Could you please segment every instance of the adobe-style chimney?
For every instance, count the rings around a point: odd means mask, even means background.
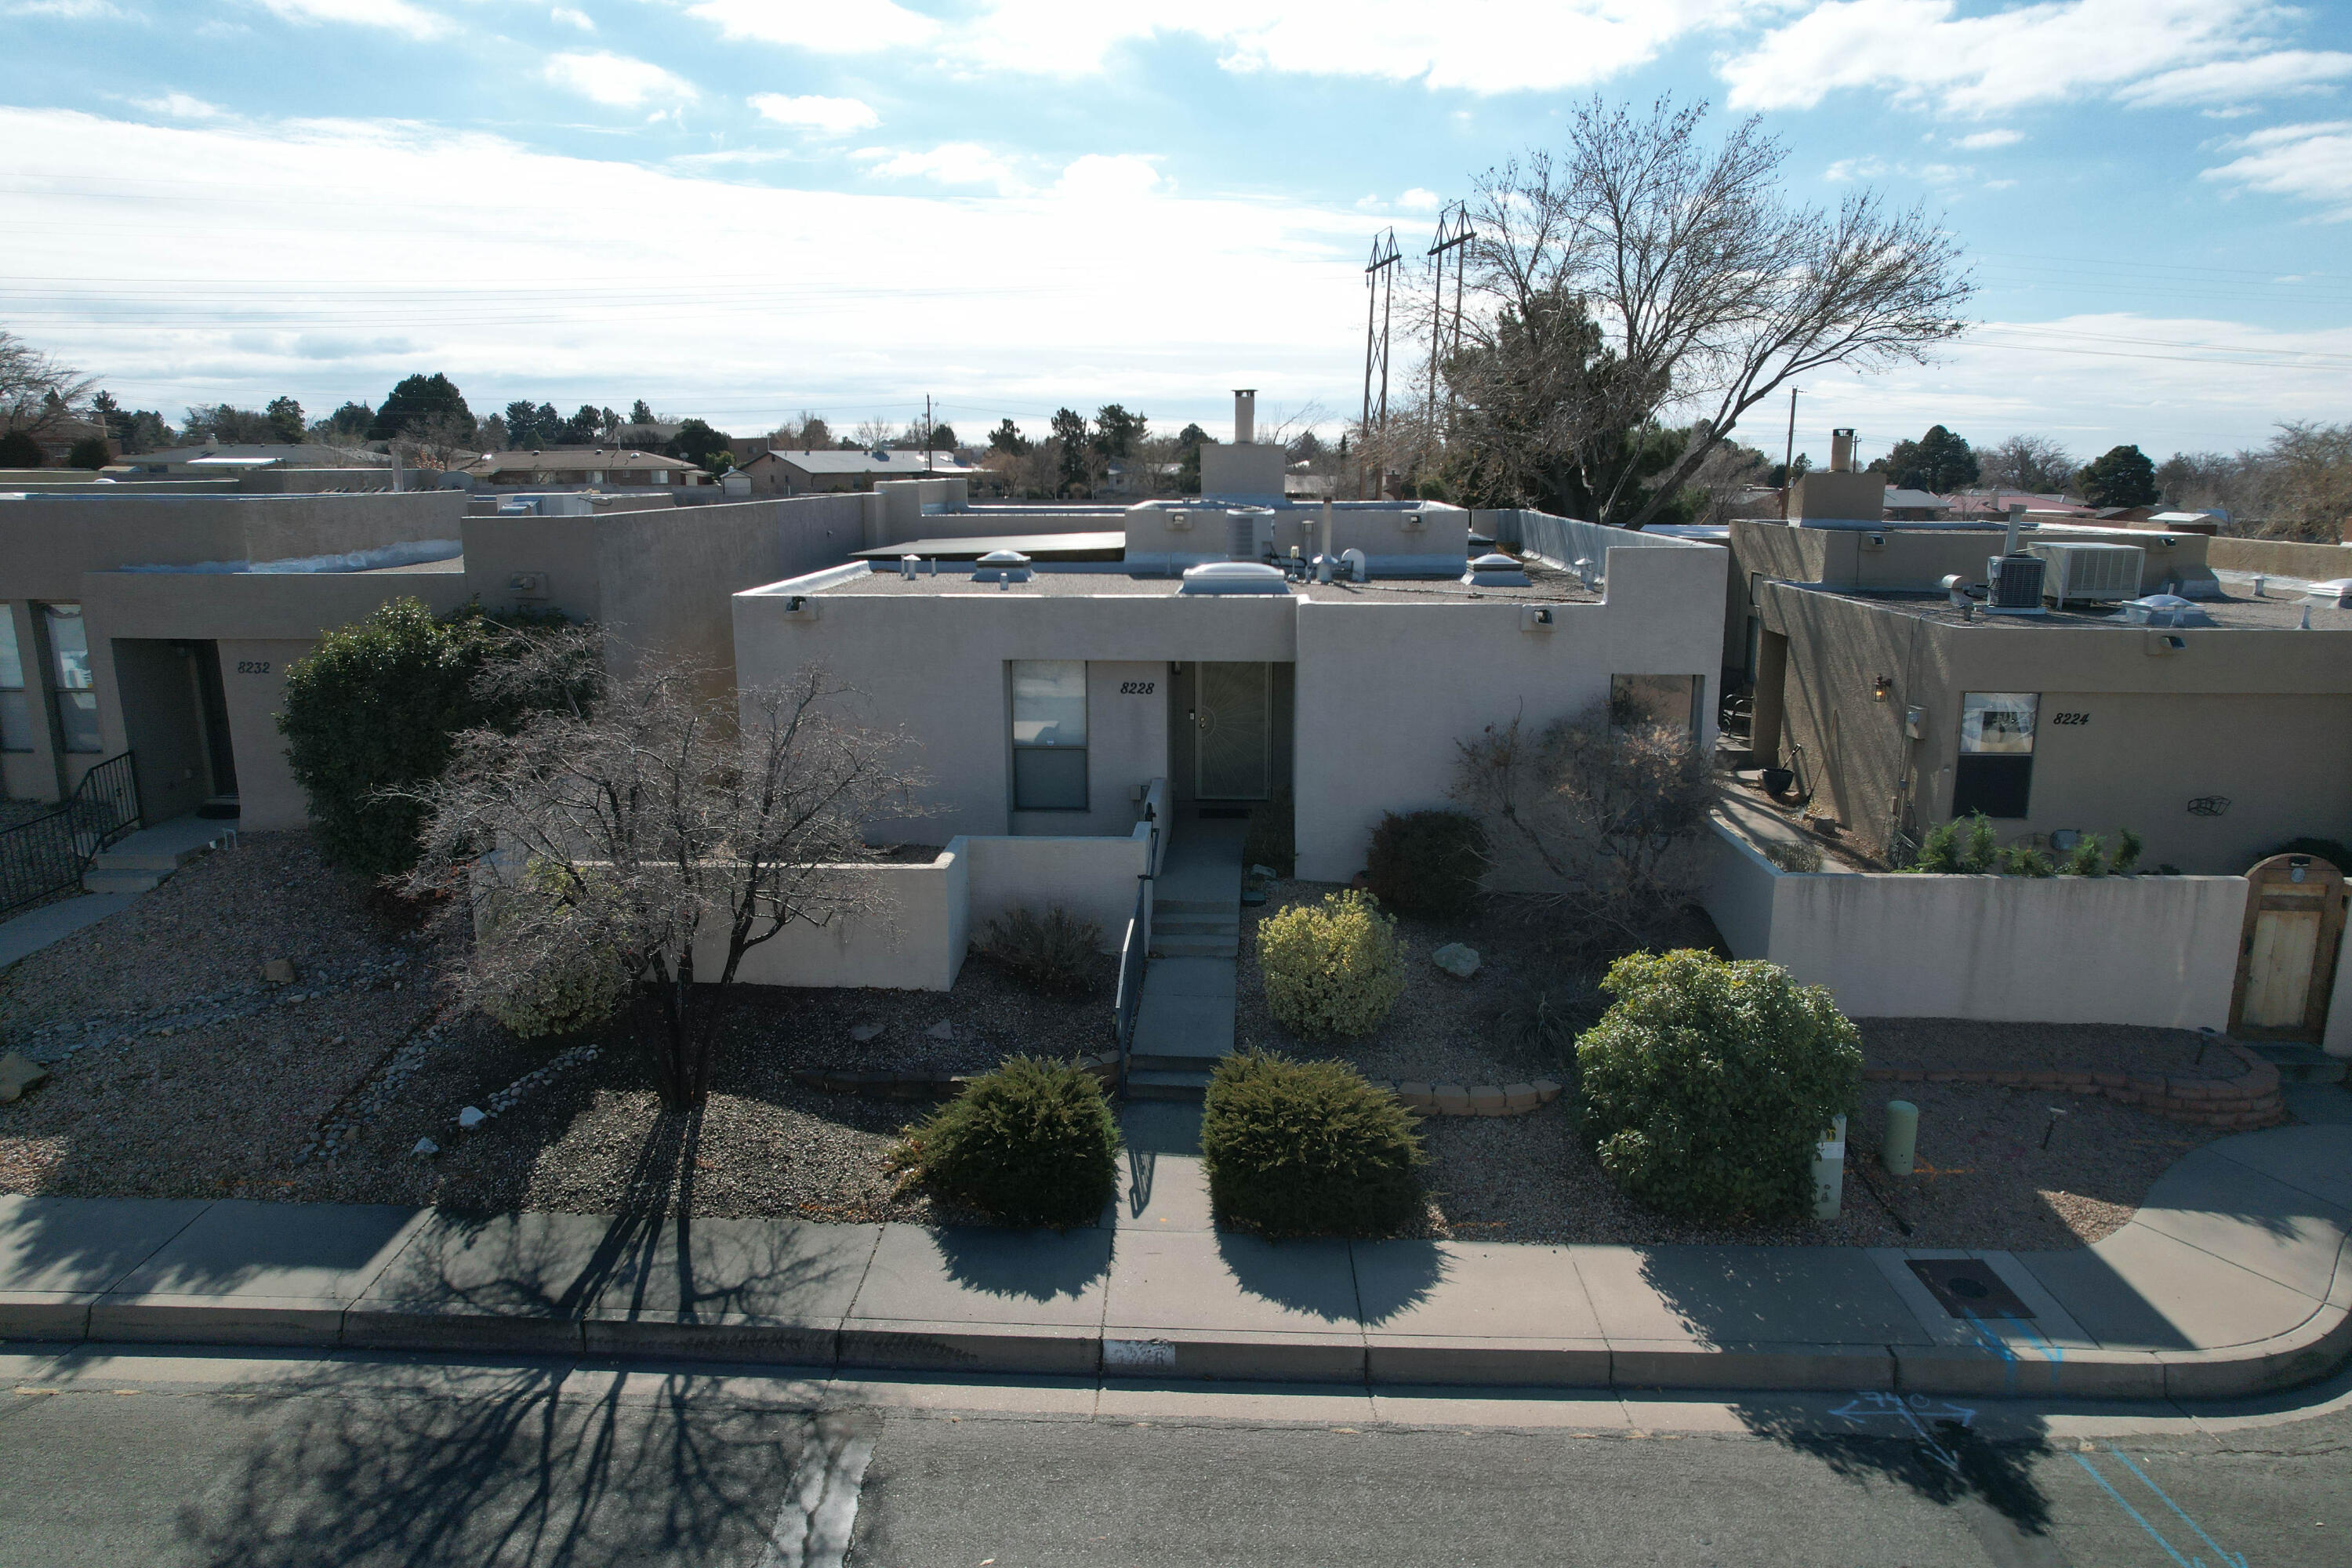
[[[1830,468],[1832,472],[1854,472],[1853,429],[1850,427],[1833,428]]]
[[[1235,445],[1251,444],[1254,440],[1254,418],[1255,389],[1235,389],[1234,395],[1234,441]]]

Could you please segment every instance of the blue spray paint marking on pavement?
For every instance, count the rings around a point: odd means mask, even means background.
[[[2097,1471],[2079,1451],[2074,1457],[2107,1495],[2158,1544],[2179,1568],[2201,1568],[2201,1559],[2197,1565],[2182,1556],[2149,1521],[2128,1503],[2105,1478]]]
[[[1997,1334],[1990,1331],[1974,1310],[1964,1307],[1962,1310],[1972,1329],[1985,1343],[2004,1359],[2005,1392],[2012,1397],[2018,1394],[2018,1359],[2013,1350]]]
[[[2226,1568],[2247,1568],[2246,1559],[2242,1553],[2231,1553],[2218,1543],[2181,1508],[2120,1449],[2110,1445],[2109,1451],[2162,1501],[2210,1547],[2220,1556]]]
[[[2050,1381],[2053,1390],[2056,1388],[2059,1377],[2059,1365],[2063,1361],[2063,1349],[2040,1334],[2031,1323],[2011,1314],[2003,1313],[2004,1321],[2024,1332],[2042,1351],[2050,1365]]]

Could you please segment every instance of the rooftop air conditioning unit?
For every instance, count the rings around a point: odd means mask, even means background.
[[[1275,551],[1275,518],[1270,510],[1235,510],[1228,513],[1229,538],[1228,559],[1240,562],[1262,562],[1271,557]]]
[[[1988,612],[2004,615],[2043,615],[2042,598],[2047,568],[2045,561],[2035,555],[2021,553],[1990,557],[1988,563]]]
[[[2026,552],[2047,563],[2046,589],[2062,610],[2069,599],[2114,603],[2139,597],[2146,553],[2140,546],[2114,543],[2037,541],[2026,546]]]

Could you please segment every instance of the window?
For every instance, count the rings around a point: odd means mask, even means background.
[[[1699,699],[1702,677],[1689,676],[1612,675],[1611,685],[1611,724],[1614,729],[1660,724],[1686,729],[1696,735],[1699,728]]]
[[[0,751],[28,752],[35,750],[34,732],[12,606],[0,601]]]
[[[2038,693],[1968,692],[1963,694],[1959,752],[1954,783],[1953,816],[1963,816],[1978,811],[1995,818],[2022,818],[2028,816]]]
[[[1087,805],[1086,668],[1084,661],[1027,660],[1011,662],[1014,810],[1085,810]]]
[[[101,750],[96,696],[90,668],[87,636],[79,605],[50,605],[43,606],[45,625],[55,669],[53,697],[59,732],[66,752],[96,753]]]

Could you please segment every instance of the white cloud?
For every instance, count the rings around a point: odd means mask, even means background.
[[[596,25],[593,18],[583,12],[569,6],[556,5],[551,9],[551,19],[558,23],[572,26],[583,31],[593,32],[596,30]]]
[[[1191,418],[1221,428],[1236,377],[1274,400],[1351,405],[1361,368],[1361,215],[1289,199],[1192,196],[1148,181],[1149,158],[1081,160],[1044,190],[940,192],[898,181],[852,192],[750,183],[748,174],[548,154],[494,135],[382,121],[171,124],[0,106],[0,140],[19,160],[0,197],[12,277],[42,291],[12,306],[10,326],[97,374],[130,406],[262,402],[289,392],[311,407],[380,397],[402,374],[446,370],[478,409],[516,398],[619,405],[636,395],[751,433],[806,405],[846,427],[877,414],[903,422],[934,392],[956,424],[1042,423],[1058,405],[1143,406],[1171,431]],[[1150,222],[1080,221],[1073,198],[1144,193]],[[112,225],[150,200],[174,243],[125,250]],[[613,212],[719,214],[709,223],[613,225]],[[177,288],[187,277],[221,279],[236,302]],[[514,222],[511,193],[533,192],[533,222]],[[382,190],[434,191],[429,203],[383,203]],[[1138,315],[1136,299],[1173,302]]]
[[[1071,76],[1101,72],[1116,49],[1162,36],[1189,36],[1216,46],[1225,69],[1412,80],[1484,93],[1566,87],[1596,82],[1647,61],[1679,37],[1736,19],[1745,10],[1775,10],[1780,0],[1561,0],[1537,5],[1522,0],[1465,0],[1437,11],[1416,0],[1313,0],[1271,7],[1256,0],[1138,0],[1114,6],[1091,0],[990,0],[962,23],[945,24],[886,0],[848,0],[821,7],[787,6],[777,0],[695,0],[688,13],[717,25],[725,36],[834,54],[873,52],[904,46],[935,44],[951,63],[1026,73]]]
[[[196,121],[220,119],[227,112],[206,100],[178,90],[173,90],[154,98],[133,100],[136,107],[175,119]]]
[[[693,85],[656,64],[604,51],[558,53],[548,60],[543,72],[546,80],[608,106],[635,108],[651,101],[675,101],[697,96]]]
[[[331,22],[383,28],[419,39],[434,39],[455,30],[445,17],[404,0],[259,0],[266,8],[284,20],[304,23]]]
[[[688,14],[718,26],[724,37],[787,46],[825,54],[867,54],[929,41],[942,32],[939,22],[885,0],[832,0],[821,5],[786,5],[775,0],[698,0],[688,6]]]
[[[2130,101],[2169,102],[2164,91],[2224,91],[2251,96],[2289,85],[2312,66],[2279,66],[2263,30],[2281,17],[2269,0],[2051,0],[1963,16],[1954,0],[1828,0],[1720,65],[1733,109],[1811,108],[1840,89],[1878,92],[1899,103],[1978,116],[2093,92],[2115,92]],[[2169,90],[2154,85],[2168,79],[2179,84]]]
[[[2284,50],[2243,59],[2221,60],[2169,71],[2124,89],[2118,96],[2126,103],[2143,107],[2202,104],[2237,105],[2247,100],[2305,91],[2352,76],[2352,52]]]
[[[125,15],[108,0],[10,0],[7,4],[0,5],[0,16],[38,16],[78,21],[119,18]]]
[[[2013,145],[2024,140],[2023,132],[2010,129],[2000,129],[1972,133],[1959,138],[1955,144],[1966,150],[1986,150]]]
[[[2241,153],[2233,162],[2204,171],[2200,177],[2318,204],[2331,221],[2352,221],[2352,120],[2270,127],[2229,142],[2226,149]]]
[[[1087,154],[1067,164],[1055,187],[1057,194],[1068,199],[1088,203],[1111,204],[1146,199],[1160,194],[1161,177],[1151,160],[1141,156]]]
[[[752,94],[748,102],[761,117],[773,122],[836,135],[879,126],[881,119],[872,108],[858,100],[819,96],[789,96],[773,93]]]
[[[1435,211],[1443,205],[1442,198],[1435,193],[1418,186],[1405,191],[1397,197],[1395,205],[1400,211],[1423,213]]]
[[[1019,183],[1012,167],[989,148],[972,142],[950,142],[924,151],[872,148],[861,150],[852,156],[869,164],[868,173],[887,178],[924,179],[949,185],[992,185],[1002,191],[1014,188]]]

